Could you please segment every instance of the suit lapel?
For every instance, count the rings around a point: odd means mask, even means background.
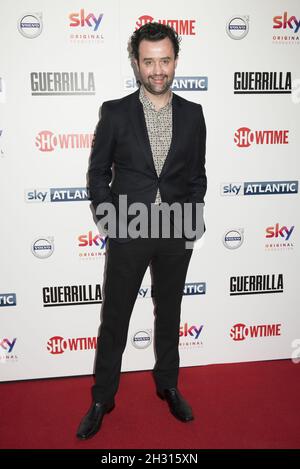
[[[142,104],[139,99],[139,90],[132,96],[136,99],[133,99],[132,106],[131,118],[133,126],[135,133],[143,152],[148,164],[152,171],[156,172],[153,159],[150,143],[147,130]]]

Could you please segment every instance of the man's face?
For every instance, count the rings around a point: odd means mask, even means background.
[[[140,80],[148,92],[155,95],[161,95],[167,92],[171,86],[175,73],[175,69],[177,65],[177,58],[175,61],[175,57],[173,45],[169,38],[158,41],[154,41],[142,40],[139,46],[139,60],[135,62],[139,72]]]

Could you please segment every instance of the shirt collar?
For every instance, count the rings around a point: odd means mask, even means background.
[[[162,111],[163,110],[167,110],[171,107],[173,95],[172,91],[170,97],[170,98],[167,104],[162,108],[158,111],[156,110],[155,106],[150,99],[149,99],[144,90],[144,88],[141,84],[140,89],[139,98],[141,102],[145,108],[150,109],[156,112]]]

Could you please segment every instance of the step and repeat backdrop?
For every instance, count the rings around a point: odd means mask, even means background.
[[[206,233],[195,247],[183,294],[180,340],[181,366],[292,358],[297,364],[300,353],[299,267],[300,85],[300,3],[295,0],[210,1],[194,0],[168,2],[137,0],[50,0],[3,0],[0,7],[2,22],[0,33],[0,149],[1,244],[0,319],[0,379],[4,381],[35,378],[92,374],[102,299],[106,240],[97,230],[87,197],[86,176],[91,145],[100,107],[104,101],[124,96],[136,90],[136,81],[128,55],[128,40],[134,30],[147,22],[155,21],[171,24],[183,40],[172,90],[184,98],[202,104],[207,126],[207,164],[208,186],[205,209]],[[133,312],[122,371],[152,369],[154,362],[153,339],[154,331],[150,273],[146,271]]]

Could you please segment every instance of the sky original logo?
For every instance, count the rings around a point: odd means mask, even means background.
[[[39,189],[27,189],[25,192],[25,198],[26,202],[34,203],[49,202],[72,202],[85,201],[89,200],[87,188],[61,188]]]
[[[277,337],[281,335],[281,324],[266,324],[247,326],[242,323],[238,323],[233,326],[230,331],[230,337],[235,341],[242,341],[248,338],[256,339],[257,338],[273,337]]]
[[[279,293],[283,293],[283,274],[267,274],[265,275],[234,276],[230,277],[230,296],[245,295],[256,294]]]
[[[47,286],[42,289],[43,303],[43,307],[68,306],[77,305],[98,304],[102,303],[102,299],[101,288],[100,283],[95,285],[78,285],[56,286]]]
[[[286,44],[295,44],[300,45],[300,30],[299,32],[300,24],[300,18],[298,19],[295,15],[290,16],[286,10],[283,15],[273,16],[273,28],[274,32],[273,37],[273,43]]]
[[[48,130],[43,130],[38,133],[35,140],[35,144],[38,149],[39,150],[44,153],[49,152],[53,152],[57,147],[61,149],[67,150],[82,149],[90,149],[92,145],[93,139],[93,134],[86,134],[82,133],[74,134],[58,134],[57,136],[52,132]]]
[[[15,346],[17,338],[10,339],[6,337],[1,338],[0,336],[0,365],[3,364],[13,363],[18,361],[18,356],[13,353]]]
[[[92,72],[33,72],[30,74],[31,96],[58,96],[95,95],[96,93],[94,73]]]
[[[199,326],[194,325],[190,325],[187,323],[182,324],[184,325],[180,325],[179,334],[179,345],[180,349],[184,349],[187,350],[197,348],[203,347],[203,343],[200,337],[201,334],[203,329],[203,325]]]
[[[234,72],[234,94],[292,94],[292,79],[291,72]]]
[[[79,256],[81,260],[94,260],[106,254],[106,246],[108,238],[107,236],[103,236],[98,233],[94,234],[91,230],[86,234],[82,234],[77,238],[78,242],[78,246],[80,249]]]
[[[90,350],[95,350],[97,345],[97,337],[91,337],[69,338],[66,339],[60,336],[53,336],[48,340],[47,345],[47,349],[50,354],[55,355],[60,355],[67,351],[74,352]]]
[[[298,193],[298,181],[266,181],[262,182],[239,182],[221,183],[221,196],[236,196],[269,195],[292,194]]]
[[[17,302],[15,293],[0,293],[0,307],[16,306]]]
[[[231,39],[238,40],[242,39],[248,34],[249,28],[249,16],[233,16],[228,22],[226,26],[226,31],[228,35]]]
[[[180,36],[186,35],[190,35],[194,36],[196,34],[195,30],[195,26],[196,20],[184,19],[156,19],[149,15],[144,15],[139,17],[136,23],[136,29],[138,29],[142,26],[150,22],[157,22],[163,24],[168,25],[174,29]]]
[[[69,37],[72,43],[85,43],[89,44],[94,43],[98,44],[103,42],[104,38],[103,34],[100,31],[104,14],[103,13],[95,15],[94,13],[86,13],[84,9],[80,9],[80,12],[74,12],[69,14],[69,21],[70,19],[69,27],[71,28],[72,32]]]
[[[295,226],[288,227],[286,226],[282,226],[278,223],[276,223],[275,226],[271,226],[266,228],[265,233],[265,238],[269,240],[265,245],[265,249],[269,251],[288,250],[293,249],[294,245],[292,234],[293,234]]]
[[[288,144],[289,130],[269,130],[253,131],[249,128],[245,127],[241,127],[234,133],[234,141],[237,147],[242,148],[247,148],[254,144],[274,144]]]
[[[29,38],[32,39],[38,37],[42,32],[43,28],[42,17],[42,13],[34,13],[32,14],[28,14],[22,15],[19,19],[17,24],[18,28],[18,30],[25,38]]]
[[[52,237],[46,237],[42,238],[38,238],[34,240],[31,246],[31,251],[35,257],[39,258],[40,259],[44,259],[49,257],[53,254],[54,250],[54,238]]]

